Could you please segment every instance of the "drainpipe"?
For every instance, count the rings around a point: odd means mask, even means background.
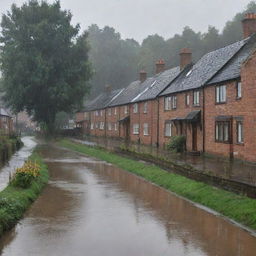
[[[157,99],[157,127],[156,125],[157,129],[157,139],[156,146],[159,147],[159,128],[160,130],[159,124],[160,126],[159,121],[159,108],[160,110],[159,101],[159,96]]]
[[[231,117],[230,122],[230,159],[233,159],[234,157],[234,152],[233,137],[233,117]]]
[[[107,111],[107,109],[105,109],[104,113],[105,111],[104,118],[104,123],[105,121],[104,130],[104,137],[106,137],[107,125],[106,121],[107,119],[106,115]]]

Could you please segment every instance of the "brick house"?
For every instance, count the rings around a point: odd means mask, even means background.
[[[255,72],[256,62],[256,14],[247,14],[243,21],[244,39],[206,54],[195,63],[192,63],[192,52],[186,48],[180,51],[180,66],[165,71],[164,61],[158,61],[156,67],[156,75],[147,79],[145,70],[140,73],[140,79],[131,83],[128,87],[112,94],[112,97],[100,96],[88,104],[89,118],[91,128],[90,133],[97,136],[117,137],[145,144],[157,145],[164,147],[174,135],[186,135],[186,145],[187,151],[198,152],[204,152],[256,162],[255,150],[256,146],[256,132],[254,128],[256,121],[255,105],[256,93],[256,76]],[[104,129],[94,128],[95,124],[105,124]],[[84,118],[81,114],[79,118]]]
[[[1,106],[0,111],[0,131],[1,135],[9,135],[14,131],[13,120],[12,116],[3,108]]]

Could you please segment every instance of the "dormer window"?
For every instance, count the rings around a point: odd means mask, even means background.
[[[237,99],[243,98],[242,97],[242,85],[241,81],[238,81],[236,86],[237,92]]]
[[[225,103],[226,101],[226,85],[219,85],[221,86],[216,86],[216,103]]]

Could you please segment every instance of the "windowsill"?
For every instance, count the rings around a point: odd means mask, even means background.
[[[178,109],[177,108],[173,108],[170,110],[174,111]]]
[[[166,136],[165,134],[164,138],[171,138],[173,136]]]
[[[139,135],[139,133],[133,133],[133,135]]]
[[[224,102],[215,102],[215,105],[220,105],[228,103],[226,101]]]
[[[143,112],[143,114],[147,114],[147,112]]]
[[[194,105],[193,103],[193,107],[200,107],[200,103],[199,105]]]
[[[236,100],[241,100],[243,98],[241,97],[236,97]]]
[[[143,136],[149,136],[149,134],[143,134]]]
[[[244,142],[239,142],[241,143],[237,142],[236,145],[239,146],[244,146]]]
[[[227,141],[219,141],[215,140],[215,143],[227,144],[231,144],[231,142]]]
[[[164,109],[164,113],[165,112],[171,111],[171,109]]]

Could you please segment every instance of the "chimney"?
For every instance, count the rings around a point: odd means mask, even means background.
[[[105,92],[110,93],[112,90],[112,86],[108,84],[106,85],[105,86]]]
[[[165,63],[163,59],[161,59],[157,61],[156,64],[156,74],[160,73],[164,71],[165,71]]]
[[[140,76],[140,82],[143,83],[147,78],[147,72],[143,70],[141,70],[139,74]]]
[[[187,66],[189,64],[191,64],[192,60],[192,54],[191,50],[187,48],[183,48],[182,50],[181,48],[180,55],[180,70],[181,70]]]
[[[256,32],[256,14],[254,13],[247,13],[242,21],[243,31],[244,38],[246,38],[250,36],[254,33]]]

